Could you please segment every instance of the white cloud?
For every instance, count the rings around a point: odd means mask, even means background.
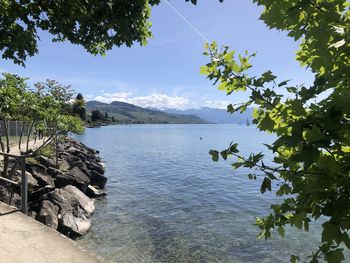
[[[178,96],[169,96],[165,94],[159,94],[155,93],[147,96],[143,96],[133,97],[131,92],[119,92],[115,93],[105,93],[102,95],[95,97],[94,100],[106,103],[110,103],[114,101],[120,101],[130,103],[142,107],[149,107],[162,109],[169,108],[182,109],[187,108],[190,104],[190,100],[186,98]]]
[[[205,101],[205,106],[211,108],[216,108],[225,109],[228,107],[226,106],[230,104],[230,102],[229,101],[219,100],[209,100]]]
[[[114,93],[105,93],[101,95],[94,98],[94,100],[106,103],[110,103],[114,101],[117,101],[128,102],[128,97],[129,97],[133,94],[130,92],[118,92]]]
[[[172,108],[181,109],[186,108],[190,102],[189,99],[183,97],[177,96],[170,96],[163,94],[152,94],[148,96],[136,97],[128,99],[130,103],[143,107],[152,107],[162,109],[168,108]]]

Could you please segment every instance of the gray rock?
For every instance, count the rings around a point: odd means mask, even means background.
[[[0,201],[4,202],[4,203],[8,204],[10,203],[11,195],[12,195],[8,189],[3,185],[0,185]]]
[[[59,226],[58,230],[69,237],[74,238],[81,236],[85,234],[90,230],[91,226],[91,222],[84,216],[79,217],[75,217],[72,213],[64,213],[60,215],[59,220]]]
[[[106,168],[105,163],[101,162],[98,162],[98,166],[99,164],[102,168],[105,173],[105,166]]]
[[[44,187],[44,186],[48,185],[52,187],[55,187],[55,183],[52,177],[46,174],[38,172],[33,172],[33,176],[38,182],[40,187]]]
[[[88,162],[87,161],[87,159],[84,155],[84,154],[81,153],[76,156],[79,158],[80,158],[80,160],[84,163]]]
[[[38,190],[30,192],[29,196],[29,200],[32,202],[39,200],[42,198],[44,198],[44,196],[50,192],[54,191],[55,189],[55,188],[49,185],[47,185],[43,187],[38,189]]]
[[[36,219],[37,213],[34,211],[29,211],[29,214],[28,215],[34,219]]]
[[[47,167],[56,167],[56,165],[55,161],[45,156],[41,155],[37,157],[36,156],[36,160],[43,165]]]
[[[69,166],[75,165],[73,164],[81,160],[80,159],[80,158],[74,155],[67,153],[60,156],[62,157],[60,158],[64,159],[67,163],[68,161]]]
[[[38,188],[39,186],[38,180],[30,173],[26,171],[25,172],[27,176],[28,183],[28,187],[30,191]],[[20,184],[21,184],[22,180],[22,171],[20,170],[16,170],[14,173],[13,177],[12,179]]]
[[[90,162],[86,163],[86,164],[88,168],[88,169],[93,170],[94,170],[100,174],[104,174],[104,170],[103,166],[102,166],[97,162]]]
[[[47,168],[46,173],[47,171],[47,174],[54,178],[55,178],[59,175],[64,173],[58,169],[52,167],[48,167],[50,168]]]
[[[42,203],[42,206],[39,213],[36,217],[37,220],[54,229],[57,229],[58,225],[58,219],[57,217],[59,209],[57,205],[55,205],[49,201],[48,200],[44,200]]]
[[[22,208],[21,207],[21,196],[19,194],[15,193],[11,193],[10,198],[8,204],[17,208],[18,209]]]
[[[9,205],[17,207],[19,210],[21,206],[21,199],[20,195],[14,192],[11,192],[8,188],[3,185],[0,185],[0,201],[1,201]]]
[[[81,161],[77,161],[79,162],[74,163],[71,168],[77,167],[84,173],[88,176],[90,177],[90,171],[87,167],[85,163]]]
[[[56,175],[55,179],[55,183],[57,187],[63,187],[69,185],[73,185],[77,187],[82,191],[85,192],[87,187],[90,183],[90,178],[77,167],[72,168],[72,169],[65,173],[60,173]]]
[[[83,151],[73,146],[70,147],[65,151],[72,155],[76,156],[82,153],[83,153]]]
[[[61,159],[59,162],[59,169],[62,171],[68,171],[70,167],[69,163],[64,159]]]
[[[88,231],[91,226],[91,222],[87,219],[91,216],[95,208],[94,204],[94,200],[89,198],[77,188],[71,185],[69,185],[63,188],[57,189],[49,194],[49,197],[52,203],[56,204],[61,209],[58,216],[59,220],[58,219],[59,225],[58,230],[64,234],[74,237],[84,235]]]
[[[86,195],[93,198],[98,197],[105,196],[106,194],[107,193],[103,190],[98,188],[91,185],[89,185],[86,192]]]
[[[79,211],[83,214],[88,217],[92,214],[95,208],[94,204],[94,200],[89,198],[82,192],[76,187],[71,185],[68,185],[62,188],[57,188],[49,194],[50,199],[54,203],[58,205],[61,209],[67,212],[79,212]]]
[[[98,187],[102,189],[104,188],[107,182],[108,178],[98,172],[94,170],[92,170],[90,174],[91,174],[91,185],[97,186]]]

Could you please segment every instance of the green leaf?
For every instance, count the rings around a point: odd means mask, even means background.
[[[342,249],[337,249],[329,252],[325,255],[325,259],[326,259],[328,263],[340,263],[345,259],[344,256]]]
[[[319,128],[315,125],[311,128],[313,129],[305,129],[304,134],[303,132],[303,137],[310,142],[315,142],[320,141],[325,138],[324,137],[322,133]]]
[[[347,248],[350,249],[350,240],[349,235],[345,232],[343,232],[342,235],[343,238],[342,239]]]
[[[263,72],[262,76],[265,82],[270,82],[274,80],[275,78],[276,80],[276,76],[272,74],[272,72],[270,71],[268,71],[264,73]]]
[[[275,124],[276,124],[269,115],[265,115],[265,116],[260,122],[258,126],[261,130],[268,131],[273,131]]]
[[[294,255],[291,255],[290,262],[292,263],[296,263],[300,261],[298,260],[300,260],[298,256]]]
[[[271,191],[271,180],[267,177],[265,177],[261,185],[260,191],[262,192],[260,193],[265,193],[267,189],[268,190]]]
[[[202,66],[200,69],[200,74],[203,75],[208,75],[210,72],[208,68],[208,66]]]
[[[277,230],[279,234],[283,239],[284,237],[285,231],[283,227],[281,226],[279,226]]]
[[[231,145],[229,149],[230,152],[233,153],[237,153],[240,151],[236,148],[238,147],[238,143],[235,143]]]
[[[306,112],[303,106],[303,102],[300,100],[289,100],[288,102],[291,106],[292,110],[294,114],[294,115],[299,116],[305,116],[306,114]]]
[[[218,162],[219,158],[219,152],[216,150],[210,150],[209,153],[211,155],[212,159],[214,162]]]
[[[235,110],[232,104],[229,104],[227,107],[227,112],[231,113],[231,114],[235,112]]]
[[[220,154],[224,160],[227,160],[228,154],[229,156],[229,152],[230,151],[224,150],[220,152]]]
[[[285,80],[287,81],[280,82],[278,85],[278,87],[281,87],[286,85],[286,83],[287,85],[290,80]]]
[[[338,243],[339,245],[342,240],[342,234],[338,225],[336,225],[328,221],[327,223],[322,224],[323,228],[322,235],[322,242],[330,242],[334,241]]]

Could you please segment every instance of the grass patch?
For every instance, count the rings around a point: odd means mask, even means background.
[[[28,157],[27,159],[26,157],[26,161],[28,164],[35,165],[40,163],[36,160],[36,159],[32,157]]]
[[[51,143],[41,149],[38,154],[42,155],[49,158],[53,158],[55,155],[55,151],[54,147]]]

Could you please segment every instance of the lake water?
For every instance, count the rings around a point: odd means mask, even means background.
[[[76,137],[89,146],[100,150],[100,154],[106,164],[106,175],[109,179],[106,187],[109,194],[96,202],[96,209],[92,219],[92,229],[84,238],[78,241],[81,245],[112,262],[288,262],[292,253],[302,256],[308,255],[317,248],[318,236],[317,227],[311,227],[310,234],[295,230],[286,232],[286,239],[276,237],[268,241],[255,240],[259,230],[253,225],[255,216],[266,215],[269,211],[269,207],[276,197],[270,193],[261,195],[259,191],[261,180],[253,181],[247,179],[247,170],[233,171],[228,162],[213,163],[208,153],[210,149],[222,150],[232,141],[238,142],[243,153],[266,151],[262,143],[269,143],[274,140],[271,136],[257,131],[253,126],[225,125],[132,125],[128,126],[111,126],[94,129],[87,129],[85,134]]]

